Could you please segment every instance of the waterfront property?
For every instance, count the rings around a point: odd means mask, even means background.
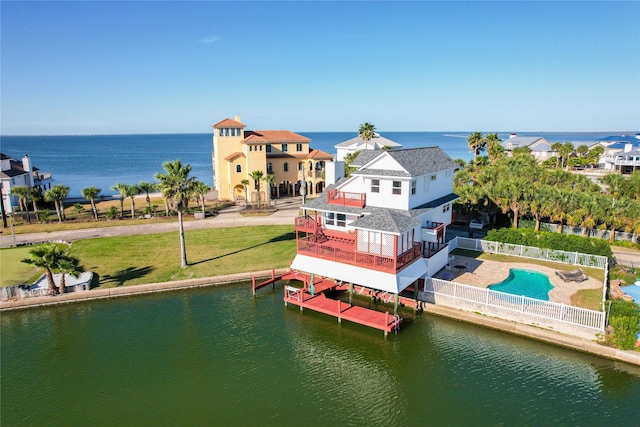
[[[636,170],[640,170],[640,135],[633,136],[622,135],[620,136],[611,136],[600,139],[588,148],[591,149],[600,146],[604,147],[604,152],[601,157],[598,166],[602,168],[606,171],[615,171],[624,174],[629,174]]]
[[[392,151],[366,150],[361,152],[352,164],[358,168],[347,178],[337,174],[338,182],[330,185],[322,195],[302,205],[304,215],[295,219],[297,254],[291,265],[291,269],[310,275],[329,277],[338,281],[367,288],[393,296],[396,315],[399,294],[412,285],[417,285],[418,280],[435,274],[447,264],[448,252],[444,238],[447,226],[452,220],[452,203],[459,197],[453,193],[453,177],[457,164],[438,147],[427,147]]]
[[[51,187],[52,177],[50,173],[42,172],[37,168],[32,165],[30,157],[26,154],[20,161],[4,154],[0,153],[0,161],[1,165],[0,178],[3,212],[8,213],[12,213],[19,204],[18,196],[11,194],[13,188],[20,186],[31,188],[36,188],[43,192]]]
[[[335,145],[337,152],[336,157],[336,161],[343,161],[347,155],[352,155],[357,152],[363,150],[397,149],[402,147],[402,145],[396,142],[383,137],[376,132],[370,140],[363,139],[360,135]]]
[[[509,138],[502,143],[506,153],[511,156],[512,150],[517,148],[528,147],[530,150],[531,155],[541,162],[558,154],[551,147],[553,144],[543,137],[533,136],[519,136],[513,132]]]
[[[314,195],[323,191],[325,187],[324,168],[325,162],[333,160],[333,156],[320,150],[315,150],[310,147],[310,139],[288,130],[245,130],[246,126],[240,121],[240,117],[236,115],[235,120],[228,118],[213,124],[213,151],[214,187],[220,200],[246,199],[251,203],[268,200],[270,196],[277,197],[283,195],[301,195],[301,181],[307,195]],[[273,182],[258,186],[251,177],[252,171],[262,171],[264,175],[273,175]]]

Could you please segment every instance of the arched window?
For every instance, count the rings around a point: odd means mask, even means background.
[[[299,162],[298,165],[298,170],[304,170],[304,166],[303,162]]]
[[[242,172],[242,168],[240,164],[237,164],[236,167],[236,173],[240,173]]]

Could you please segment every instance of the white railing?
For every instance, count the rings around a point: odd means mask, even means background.
[[[537,299],[505,293],[484,288],[480,288],[444,280],[431,278],[425,280],[423,292],[447,296],[455,299],[477,303],[500,310],[504,310],[580,326],[600,331],[604,331],[605,321],[605,313]]]
[[[459,237],[455,237],[449,244],[454,248],[465,249],[469,250],[522,257],[564,263],[574,265],[604,269],[608,267],[608,258],[604,256],[586,254],[525,246],[516,244],[502,243],[484,240]]]

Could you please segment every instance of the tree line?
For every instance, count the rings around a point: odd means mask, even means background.
[[[460,197],[457,206],[459,212],[472,215],[484,211],[495,219],[498,213],[509,214],[513,228],[518,228],[521,217],[532,218],[535,222],[535,230],[539,231],[542,220],[558,224],[558,232],[562,232],[563,225],[584,227],[585,231],[592,228],[610,231],[610,242],[614,241],[614,230],[622,230],[632,233],[640,233],[640,171],[636,171],[628,177],[613,172],[599,179],[599,184],[583,175],[571,173],[561,168],[549,168],[549,163],[540,164],[527,150],[513,150],[511,156],[506,156],[503,150],[487,145],[483,146],[470,136],[469,144],[474,153],[478,153],[486,147],[488,156],[477,156],[467,164],[461,160],[457,160],[461,166],[454,178],[454,190]],[[567,164],[568,153],[557,160],[559,165]]]

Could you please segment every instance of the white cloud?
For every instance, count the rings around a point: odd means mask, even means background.
[[[209,37],[205,37],[198,40],[199,43],[207,44],[214,43],[221,40],[221,38],[216,36],[207,36]]]

